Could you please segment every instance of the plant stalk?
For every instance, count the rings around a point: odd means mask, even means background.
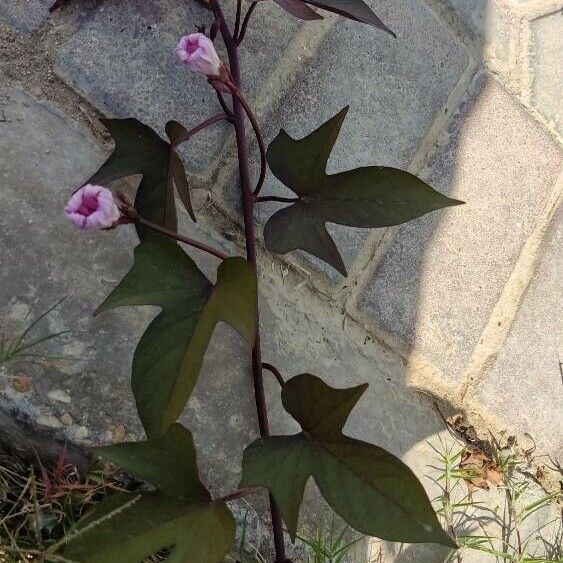
[[[234,125],[236,138],[239,164],[239,176],[241,185],[247,258],[257,273],[257,257],[254,220],[254,194],[251,186],[249,164],[249,153],[245,130],[245,110],[239,97],[233,96]],[[252,373],[260,436],[265,437],[270,435],[263,379],[260,340],[260,332],[258,328],[255,342],[252,351]],[[241,75],[237,44],[230,31],[223,14],[218,0],[212,0],[213,9],[219,22],[221,34],[227,50],[232,78],[237,89],[241,90]],[[270,507],[275,551],[277,563],[287,562],[285,548],[282,517],[274,498],[270,494]],[[259,318],[256,324],[259,328]]]
[[[251,16],[253,12],[257,6],[258,2],[253,2],[247,12],[241,27],[240,32],[236,37],[236,42],[237,46],[241,44],[245,36],[246,32]]]
[[[262,362],[262,368],[272,373],[282,388],[285,384],[285,381],[281,373],[276,367],[271,364]]]
[[[215,503],[227,502],[235,500],[251,495],[255,494],[261,490],[260,487],[249,487],[242,489],[240,489],[230,494],[220,498],[214,500]]]
[[[222,260],[224,260],[230,256],[200,241],[187,237],[147,220],[140,216],[125,194],[121,192],[116,192],[121,203],[120,210],[124,218],[124,222],[132,222],[143,226],[153,231],[188,245],[206,252]]]
[[[266,162],[266,146],[262,134],[255,116],[248,104],[238,88],[233,93],[233,97],[236,97],[245,111],[255,133],[260,153],[261,164],[260,165],[260,175],[255,188],[254,187],[253,194],[255,198],[264,184],[267,170]]]
[[[174,146],[177,146],[184,142],[188,140],[197,133],[216,123],[223,121],[231,121],[231,117],[226,113],[220,113],[214,116],[207,119],[197,126],[189,130],[186,130],[182,136],[181,136],[175,141]]]
[[[271,202],[292,203],[296,203],[300,201],[300,198],[292,198],[277,196],[262,196],[255,199],[256,203]]]

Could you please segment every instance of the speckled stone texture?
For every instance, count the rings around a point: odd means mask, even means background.
[[[563,380],[562,352],[563,348],[563,335],[561,330],[563,282],[561,252],[563,241],[563,208],[559,208],[549,227],[541,252],[537,269],[507,339],[506,345],[489,371],[486,381],[479,390],[480,399],[510,424],[533,437],[537,447],[542,451],[547,452],[555,459],[560,459],[563,454],[563,433],[561,395]]]
[[[57,71],[69,84],[88,97],[95,106],[116,117],[138,117],[162,133],[166,122],[174,118],[187,126],[193,126],[221,110],[214,95],[209,95],[209,87],[204,76],[190,71],[179,64],[174,49],[180,37],[209,20],[209,12],[195,2],[148,0],[138,3],[111,0],[105,2],[84,19],[77,32],[62,51]],[[252,97],[283,54],[284,49],[298,28],[294,21],[279,17],[281,10],[276,4],[264,2],[257,11],[257,23],[264,29],[261,37],[251,30],[247,41],[241,51],[241,61],[244,66],[246,91]],[[226,125],[218,125],[191,141],[187,167],[194,173],[201,173],[220,156],[219,152],[228,131]]]
[[[371,2],[371,6],[397,35],[396,39],[375,29],[339,18],[324,38],[315,61],[303,68],[294,86],[272,113],[268,121],[275,124],[268,131],[270,140],[278,133],[281,124],[293,138],[300,138],[311,132],[347,105],[350,109],[329,163],[328,171],[333,173],[360,166],[379,165],[407,168],[434,120],[444,109],[447,99],[469,62],[467,51],[423,2],[416,0],[400,3]],[[347,267],[351,267],[370,230],[331,225],[329,229],[334,236]],[[334,281],[343,281],[339,274],[312,256],[302,253],[302,264],[325,273]],[[263,190],[265,194],[290,195],[292,194],[271,175]],[[237,206],[236,193],[229,184],[229,191],[222,195],[230,205]],[[263,221],[279,204],[268,204],[258,210]]]
[[[535,71],[532,83],[532,98],[535,105],[553,125],[560,135],[563,135],[563,102],[560,95],[563,90],[563,64],[553,64],[560,56],[563,51],[563,7],[531,22],[532,36],[532,59]]]
[[[559,173],[562,158],[558,147],[511,96],[491,78],[480,76],[444,134],[423,175],[431,185],[452,197],[466,201],[466,205],[435,213],[399,227],[386,253],[377,266],[360,300],[360,306],[375,322],[421,352],[440,368],[444,377],[455,382],[460,379],[494,307]]]
[[[441,192],[465,201],[467,205],[443,210],[396,228],[369,232],[329,225],[351,273],[347,279],[302,252],[280,257],[264,251],[260,229],[276,205],[257,209],[264,360],[275,363],[287,378],[308,371],[341,388],[367,381],[370,385],[344,431],[392,450],[412,467],[435,497],[436,490],[425,477],[435,462],[428,441],[444,435],[443,422],[434,408],[462,414],[480,438],[529,444],[529,435],[537,445],[532,466],[548,474],[545,454],[560,455],[562,412],[560,408],[561,310],[561,182],[560,39],[561,2],[505,0],[367,0],[398,37],[331,15],[322,22],[302,23],[285,14],[275,2],[259,2],[241,51],[244,87],[270,142],[282,127],[295,138],[303,137],[348,104],[351,108],[329,164],[329,173],[375,163],[415,171]],[[92,318],[92,312],[129,268],[136,239],[130,227],[103,233],[75,232],[61,213],[69,194],[94,172],[108,153],[99,117],[137,117],[162,133],[166,120],[177,119],[189,128],[220,109],[204,77],[182,68],[172,52],[180,36],[209,21],[209,13],[196,2],[182,0],[76,1],[49,21],[46,1],[0,1],[0,51],[9,60],[0,69],[0,331],[13,336],[58,299],[67,298],[35,330],[35,336],[66,329],[72,331],[37,350],[47,356],[12,362],[0,368],[0,420],[24,420],[47,435],[87,446],[143,437],[130,388],[130,358],[155,308],[122,308]],[[219,326],[206,355],[200,379],[181,420],[193,430],[205,481],[218,496],[238,486],[243,448],[257,436],[248,347],[227,325]],[[233,136],[225,123],[191,139],[181,151],[188,169],[199,223],[181,215],[181,232],[240,255],[241,225]],[[443,555],[434,548],[385,545],[384,562],[436,563]],[[272,431],[282,433],[297,429],[282,409],[277,382],[265,373]],[[302,523],[318,524],[317,496],[311,487]],[[218,262],[200,252],[189,252],[212,279]],[[270,173],[262,194],[287,194]],[[485,563],[467,551],[464,563]],[[263,507],[264,496],[250,499],[253,507]],[[136,178],[119,185],[132,192]],[[486,497],[491,507],[499,504],[493,493]],[[224,2],[231,19],[235,2]],[[255,525],[252,540],[261,541]]]
[[[35,30],[45,23],[49,14],[48,10],[55,0],[3,0],[0,4],[0,23],[4,23],[17,29],[26,32],[31,32]]]

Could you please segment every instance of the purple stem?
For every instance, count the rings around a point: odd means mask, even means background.
[[[228,259],[228,255],[202,242],[179,234],[144,219],[139,215],[135,213],[129,215],[132,221],[156,232],[183,243],[200,249],[222,260]]]
[[[273,374],[280,385],[282,388],[285,384],[285,381],[281,373],[274,365],[267,363],[263,362],[262,364],[262,368],[266,370],[271,372]]]
[[[231,117],[225,113],[221,113],[207,119],[197,126],[187,131],[175,141],[174,146],[177,146],[182,143],[190,139],[194,135],[200,131],[216,123],[223,121],[231,121]]]
[[[258,194],[263,186],[267,171],[266,160],[266,148],[264,139],[254,113],[238,88],[237,88],[232,92],[233,98],[237,98],[242,105],[252,126],[255,133],[259,148],[261,161],[260,170],[260,175],[256,186],[253,191],[254,197]]]
[[[300,198],[289,198],[277,196],[264,196],[260,197],[257,197],[255,200],[256,203],[270,202],[293,203],[300,201]]]
[[[233,36],[235,40],[236,41],[240,31],[241,18],[242,6],[242,0],[237,0],[237,6],[235,24],[233,34]]]
[[[260,491],[260,487],[247,487],[249,488],[240,489],[230,494],[217,499],[213,502],[227,502],[248,496],[256,493]]]
[[[239,174],[242,193],[244,224],[247,258],[257,272],[257,257],[254,224],[254,196],[250,182],[249,155],[245,129],[245,110],[239,97],[233,95],[234,123],[239,164]],[[252,351],[252,372],[259,429],[261,437],[266,437],[270,435],[263,379],[259,329]],[[224,17],[218,0],[211,0],[213,10],[220,24],[220,29],[228,54],[232,78],[237,90],[241,88],[240,67],[237,46]],[[284,563],[286,559],[282,517],[274,499],[270,493],[270,507],[275,550],[277,563]]]
[[[224,98],[222,94],[219,90],[215,89],[216,94],[219,102],[224,112],[228,115],[231,120],[233,119],[233,113],[231,109],[229,109]]]
[[[236,44],[237,46],[241,44],[245,36],[250,18],[253,12],[257,6],[258,2],[253,2],[247,12],[244,19],[240,32],[236,38]]]

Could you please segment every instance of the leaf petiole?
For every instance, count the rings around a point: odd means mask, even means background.
[[[191,238],[179,234],[173,231],[147,220],[140,216],[126,196],[122,192],[118,192],[117,195],[121,203],[120,210],[125,218],[131,222],[145,227],[153,231],[208,253],[222,260],[228,259],[228,255],[206,244]]]
[[[173,146],[177,146],[184,142],[188,140],[197,133],[216,123],[223,121],[232,122],[232,117],[225,112],[224,112],[207,119],[195,127],[189,130],[184,131],[180,136],[174,140]]]
[[[269,202],[295,203],[298,202],[302,199],[300,198],[289,198],[277,196],[264,196],[260,197],[257,197],[254,201],[258,203]]]

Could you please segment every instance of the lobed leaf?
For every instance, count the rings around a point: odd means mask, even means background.
[[[301,140],[292,139],[283,129],[268,147],[267,158],[271,170],[278,179],[299,196],[298,201],[274,213],[267,222],[264,229],[265,244],[270,250],[282,254],[298,249],[306,251],[331,265],[342,274],[346,276],[346,269],[337,247],[326,228],[327,222],[355,227],[371,228],[391,226],[406,222],[438,209],[463,203],[440,194],[422,180],[403,170],[378,166],[364,167],[331,175],[326,174],[326,166],[333,147],[337,139],[348,108],[346,107],[319,128]]]
[[[146,479],[158,486],[158,491],[137,493],[121,493],[111,496],[94,507],[92,511],[80,520],[63,553],[65,558],[80,563],[138,563],[161,549],[172,548],[167,561],[174,563],[193,561],[200,563],[217,563],[222,560],[231,547],[234,539],[234,520],[224,502],[212,502],[208,492],[199,480],[195,450],[191,433],[179,424],[174,424],[159,438],[144,442],[119,444],[97,450],[100,454],[141,478]]]
[[[282,399],[284,407],[302,427],[302,432],[291,436],[276,436],[257,440],[244,451],[242,487],[259,486],[267,487],[278,503],[292,539],[296,536],[299,509],[307,481],[312,475],[326,501],[347,523],[362,533],[392,541],[415,543],[430,542],[455,547],[455,543],[441,527],[424,489],[412,471],[398,458],[379,447],[343,435],[342,430],[351,411],[368,386],[362,385],[348,389],[333,389],[312,374],[301,374],[287,381],[282,390]]]
[[[150,237],[136,247],[134,265],[121,282],[100,306],[95,314],[118,306],[137,305],[157,305],[163,310],[151,323],[142,337],[134,354],[132,372],[132,386],[140,417],[148,437],[154,437],[163,433],[180,415],[196,383],[206,350],[216,325],[220,321],[228,323],[250,343],[254,342],[256,328],[257,300],[256,278],[252,267],[244,258],[236,257],[225,259],[218,268],[217,281],[214,287],[187,254],[173,241],[160,237]]]
[[[174,198],[174,186],[176,186],[182,201],[191,218],[196,221],[191,204],[184,165],[174,149],[174,135],[185,129],[178,122],[169,122],[166,127],[167,133],[171,132],[172,143],[164,141],[156,132],[146,125],[135,119],[103,119],[102,122],[109,131],[115,143],[114,151],[102,166],[86,183],[101,184],[130,175],[138,174],[142,175],[135,200],[135,208],[143,218],[175,231],[177,227],[177,219]],[[142,239],[144,231],[141,226],[138,231]]]
[[[164,494],[191,502],[203,502],[210,501],[211,497],[200,480],[196,460],[196,451],[191,433],[179,423],[173,423],[163,435],[158,438],[140,442],[123,443],[95,448],[98,454],[117,465],[127,472],[153,484]]]

